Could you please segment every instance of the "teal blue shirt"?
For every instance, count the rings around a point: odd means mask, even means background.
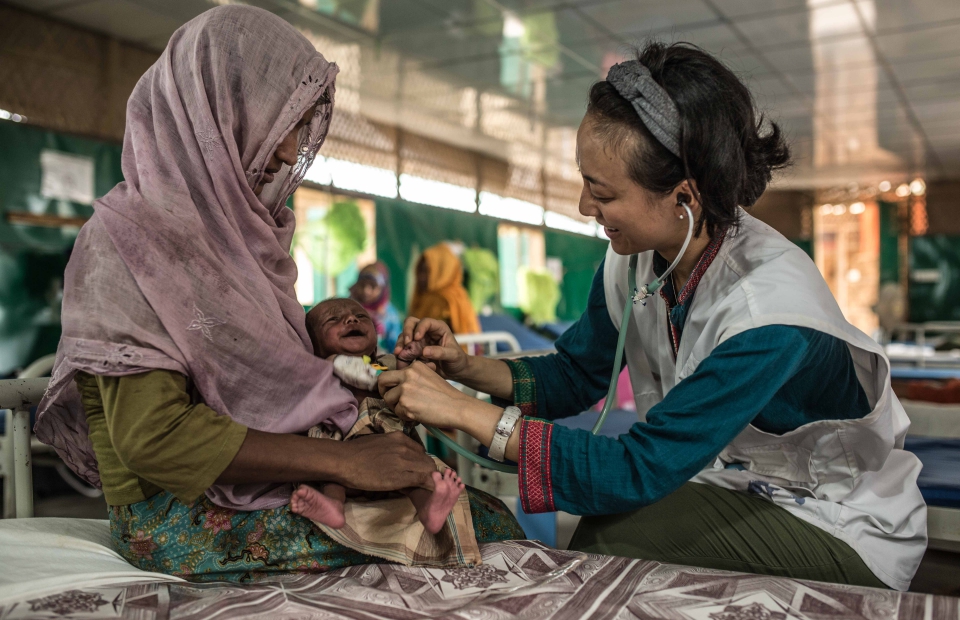
[[[783,434],[813,421],[861,418],[870,412],[870,406],[857,378],[847,344],[833,337],[812,329],[783,325],[774,325],[748,330],[721,343],[698,367],[696,371],[673,388],[662,401],[648,411],[645,423],[638,423],[618,438],[595,436],[586,431],[553,425],[549,441],[549,472],[554,509],[585,515],[621,513],[648,505],[671,493],[713,460],[729,442],[750,424],[768,433]],[[602,264],[594,279],[586,312],[556,343],[556,355],[522,360],[534,378],[537,417],[551,420],[579,414],[605,396],[612,369],[618,333],[606,308]],[[692,294],[669,313],[680,335]],[[670,303],[674,299],[668,285],[665,295]]]

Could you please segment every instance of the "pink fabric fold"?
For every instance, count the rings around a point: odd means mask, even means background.
[[[125,180],[95,204],[95,215],[81,230],[65,275],[62,337],[51,384],[39,410],[36,432],[80,477],[99,485],[96,461],[73,377],[78,370],[101,375],[122,376],[158,368],[186,374],[206,405],[253,429],[278,433],[303,432],[322,422],[332,423],[346,433],[357,419],[356,401],[332,374],[332,364],[315,357],[294,287],[298,269],[289,254],[296,220],[285,204],[313,160],[330,126],[337,66],[326,61],[291,25],[267,11],[237,4],[208,10],[176,31],[159,60],[141,78],[128,101],[122,167]],[[290,486],[277,484],[214,486],[206,494],[220,506],[246,510],[276,507],[288,502]],[[253,192],[279,143],[314,104],[319,104],[314,120],[300,132],[298,165],[283,170],[259,198]]]

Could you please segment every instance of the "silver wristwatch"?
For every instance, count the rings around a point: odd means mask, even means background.
[[[514,406],[509,406],[504,411],[499,421],[489,448],[488,454],[491,459],[499,462],[503,462],[505,457],[505,452],[508,441],[522,416],[520,409]]]

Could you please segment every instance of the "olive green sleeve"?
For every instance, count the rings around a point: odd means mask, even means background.
[[[97,376],[108,432],[116,453],[123,465],[144,479],[171,493],[184,502],[193,501],[210,487],[236,456],[246,436],[247,428],[203,404],[193,404],[187,391],[187,381],[183,375],[172,371],[156,370],[140,374],[118,377]]]

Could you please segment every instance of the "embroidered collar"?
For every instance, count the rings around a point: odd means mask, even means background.
[[[667,293],[669,287],[670,294],[674,294],[672,280],[668,280],[660,290],[661,295],[670,307],[677,305],[685,305],[693,295],[704,274],[718,254],[726,235],[726,231],[721,231],[719,235],[712,239],[704,251],[695,268],[692,272],[688,280],[681,290],[679,295],[675,295],[675,300],[671,300]],[[658,276],[666,271],[669,266],[669,262],[655,251],[653,259],[653,272]]]
[[[665,300],[668,313],[668,322],[667,329],[675,356],[679,353],[680,341],[688,310],[694,296],[697,287],[704,274],[718,254],[725,237],[725,230],[709,242],[688,280],[677,296],[674,291],[672,279],[668,279],[660,290],[661,297]],[[665,272],[669,265],[668,261],[655,251],[653,259],[653,265],[654,271],[657,276]]]

